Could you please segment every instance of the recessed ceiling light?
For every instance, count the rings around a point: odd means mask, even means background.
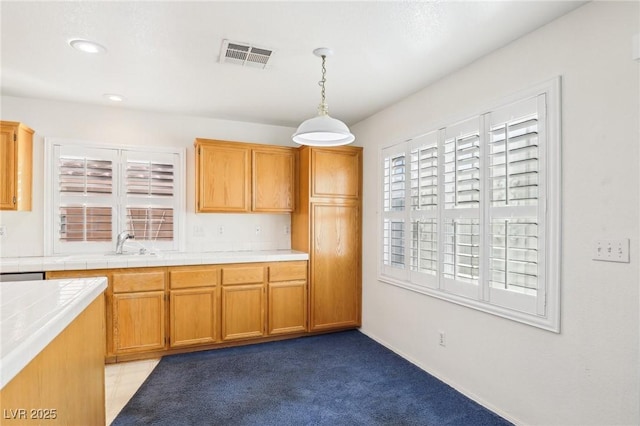
[[[108,50],[106,48],[98,43],[92,41],[81,39],[73,39],[69,41],[69,45],[74,48],[80,51],[87,53],[91,53],[96,54],[104,53]]]
[[[121,95],[117,94],[104,94],[103,97],[113,102],[121,102],[125,100],[125,97]]]

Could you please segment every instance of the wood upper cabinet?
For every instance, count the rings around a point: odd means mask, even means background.
[[[188,267],[172,267],[169,271],[170,299],[170,347],[177,347],[213,343],[219,340],[219,285],[220,267],[198,266]]]
[[[8,210],[31,211],[32,207],[32,170],[33,130],[21,123],[1,121],[0,126],[0,210]]]
[[[221,328],[223,341],[261,337],[265,335],[265,266],[231,266],[222,268],[222,282],[221,295],[222,303]]]
[[[268,334],[272,335],[302,332],[307,331],[307,261],[287,262],[269,264],[268,297]]]
[[[288,148],[264,148],[252,150],[252,203],[253,211],[264,212],[289,212],[293,210],[294,204],[294,185],[295,175],[294,152]]]
[[[358,149],[353,149],[349,147],[351,149],[315,148],[311,151],[310,168],[311,197],[319,197],[357,199],[360,197],[361,185],[361,173],[362,151]]]
[[[294,148],[202,139],[195,140],[196,157],[196,212],[290,212],[294,209],[295,153]]]
[[[121,271],[112,273],[113,302],[112,306],[113,342],[113,350],[115,354],[160,350],[165,348],[165,271],[161,268],[146,268],[142,270]]]
[[[196,211],[201,212],[248,212],[251,208],[251,154],[250,150],[240,144],[200,142],[200,140],[196,140]]]

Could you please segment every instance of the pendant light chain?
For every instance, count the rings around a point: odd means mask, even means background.
[[[326,56],[322,54],[322,80],[318,83],[321,87],[321,102],[318,108],[318,113],[321,115],[328,115],[328,106],[326,102],[325,92],[326,74]]]
[[[314,49],[313,54],[317,57],[321,57],[322,61],[322,77],[318,84],[321,88],[321,101],[318,107],[318,115],[302,122],[292,136],[292,140],[297,144],[309,146],[328,147],[346,145],[351,143],[355,140],[355,136],[350,132],[346,124],[337,119],[331,117],[328,113],[328,106],[326,100],[326,57],[333,54],[332,50],[325,47]]]

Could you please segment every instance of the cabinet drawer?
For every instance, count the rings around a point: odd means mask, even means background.
[[[303,280],[307,280],[307,262],[283,262],[269,265],[269,281],[272,282],[282,281]]]
[[[113,293],[147,291],[160,290],[164,290],[164,271],[155,271],[153,272],[125,273],[113,273]]]
[[[222,273],[222,284],[225,285],[242,284],[257,283],[261,283],[265,281],[265,268],[262,266],[249,266],[251,267],[223,268]]]
[[[170,280],[170,288],[173,289],[187,288],[210,287],[218,285],[219,279],[219,268],[197,268],[199,269],[179,270],[173,270],[169,272]]]

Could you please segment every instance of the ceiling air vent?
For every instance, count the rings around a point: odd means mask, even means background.
[[[223,40],[220,58],[220,63],[230,63],[244,66],[248,66],[262,69],[266,68],[273,54],[273,50],[254,46],[246,43],[232,42],[228,40]]]

